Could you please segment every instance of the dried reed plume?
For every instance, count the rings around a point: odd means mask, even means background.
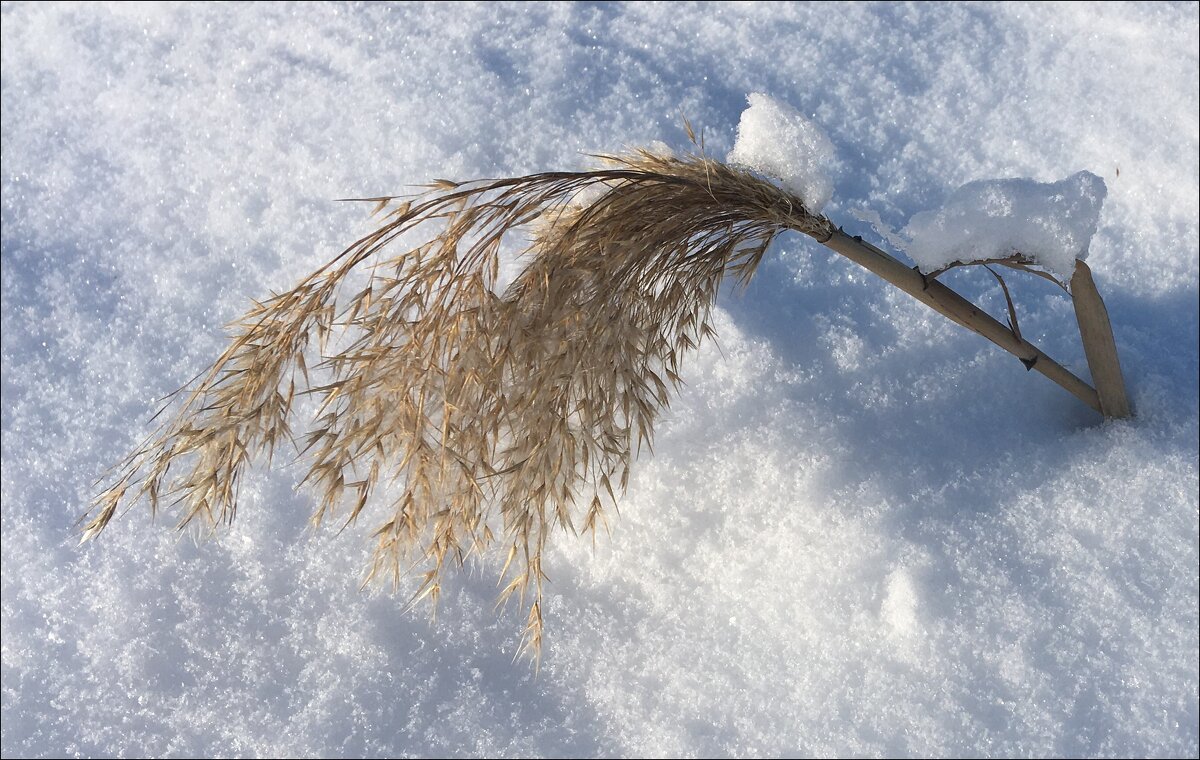
[[[424,576],[413,599],[437,598],[446,566],[499,542],[505,555],[501,601],[516,593],[529,603],[522,648],[538,652],[542,639],[542,552],[553,530],[594,532],[625,487],[634,450],[651,440],[654,421],[678,385],[681,358],[712,332],[708,317],[724,275],[748,281],[775,234],[792,228],[826,240],[835,230],[827,219],[808,213],[800,198],[752,175],[699,155],[665,156],[642,151],[604,158],[604,169],[462,183],[439,181],[414,199],[376,198],[380,211],[397,202],[382,224],[290,290],[258,304],[236,323],[231,345],[193,387],[181,391],[177,412],[117,468],[116,479],[85,516],[84,540],[101,532],[122,504],[145,498],[154,512],[168,502],[180,508],[182,526],[198,519],[213,527],[234,520],[240,476],[254,457],[271,456],[278,442],[292,439],[308,458],[307,482],[319,496],[312,523],[334,516],[351,523],[374,501],[382,514],[368,578],[390,577],[396,584],[411,562]],[[501,296],[495,293],[503,238],[517,230],[528,230],[527,265]],[[303,394],[315,394],[320,407],[311,428],[296,442],[290,423],[294,403]],[[336,296],[353,269],[370,267],[367,286],[339,305]],[[430,224],[437,234],[418,247],[395,254],[392,244],[405,234]],[[321,358],[305,362],[314,347]]]

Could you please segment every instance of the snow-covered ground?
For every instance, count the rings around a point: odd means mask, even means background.
[[[2,743],[3,755],[1194,755],[1198,754],[1198,420],[1200,81],[1197,4],[733,5],[89,5],[3,4]],[[716,344],[692,358],[687,387],[661,424],[654,457],[640,459],[610,540],[560,540],[548,558],[547,637],[539,673],[513,657],[523,618],[515,607],[494,615],[496,566],[472,567],[446,592],[437,619],[401,611],[406,595],[358,591],[370,548],[363,528],[307,532],[310,503],[287,468],[254,474],[234,527],[215,539],[195,542],[138,508],[82,549],[71,529],[103,470],[145,435],[154,401],[200,371],[222,349],[222,325],[269,291],[286,287],[371,227],[364,208],[331,199],[395,193],[435,177],[468,178],[587,166],[584,153],[662,142],[686,148],[681,114],[703,131],[711,155],[726,156],[751,91],[791,104],[831,137],[837,165],[828,216],[880,243],[852,209],[869,209],[894,230],[972,180],[1015,176],[1048,183],[1088,169],[1109,189],[1088,258],[1108,305],[1138,418],[1108,425],[1044,377],[806,239],[784,235],[747,291],[722,296]],[[1087,373],[1069,301],[1048,282],[1012,274],[1024,335],[1079,373]],[[954,271],[946,282],[1002,316],[1004,299],[986,272]]]

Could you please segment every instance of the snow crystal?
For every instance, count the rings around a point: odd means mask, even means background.
[[[915,214],[899,235],[908,240],[906,251],[926,274],[956,262],[966,262],[1005,257],[1018,253],[1030,258],[1065,282],[1071,279],[1076,259],[1084,259],[1097,228],[1100,210],[1107,193],[1104,180],[1088,171],[1081,171],[1058,182],[1040,183],[1030,179],[994,179],[971,182],[955,190],[940,208]]]
[[[753,93],[747,97],[750,105],[741,115],[735,144],[726,161],[779,180],[785,188],[799,196],[811,212],[820,213],[833,193],[832,167],[835,161],[835,150],[831,141],[821,129],[795,109],[765,94]]]
[[[522,4],[0,4],[3,99],[0,552],[3,671],[0,756],[160,756],[1198,756],[1197,696],[1200,422],[1197,382],[1200,118],[1195,5],[1154,4]],[[378,512],[343,531],[309,532],[310,502],[283,461],[248,474],[236,525],[197,547],[139,507],[77,551],[71,528],[101,472],[149,432],[156,404],[224,349],[221,327],[262,296],[290,285],[374,227],[368,210],[331,199],[411,192],[411,183],[580,168],[588,154],[681,139],[680,111],[709,132],[737,121],[746,91],[767,88],[797,104],[803,96],[841,150],[838,203],[873,208],[897,228],[958,177],[1065,176],[1085,165],[1106,176],[1110,192],[1089,258],[1107,302],[1138,419],[1101,425],[1090,410],[1001,351],[821,248],[781,235],[743,297],[723,297],[712,316],[719,337],[684,363],[685,388],[662,420],[652,456],[638,460],[610,538],[555,537],[546,557],[546,633],[541,670],[512,657],[524,619],[515,605],[494,613],[497,566],[469,570],[446,586],[436,619],[402,609],[414,589],[358,593]],[[1021,326],[1065,364],[1086,369],[1065,298],[1022,299]]]
[[[919,605],[919,592],[910,574],[901,568],[893,572],[887,579],[886,592],[881,608],[882,618],[900,635],[908,635],[917,631],[919,625],[917,612]]]

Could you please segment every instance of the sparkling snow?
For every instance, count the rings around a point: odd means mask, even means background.
[[[908,239],[905,251],[927,274],[955,262],[967,262],[1012,256],[1019,253],[1055,275],[1062,282],[1070,281],[1077,259],[1086,259],[1089,245],[1096,231],[1107,190],[1104,180],[1088,171],[1080,171],[1058,182],[1040,183],[1030,179],[982,180],[971,182],[955,190],[940,208],[915,214],[899,235]]]
[[[741,114],[734,146],[727,156],[727,162],[745,167],[781,182],[783,187],[799,196],[811,212],[819,214],[831,198],[834,186],[831,171],[836,159],[835,148],[827,135],[815,124],[792,107],[760,92],[748,95],[749,107]]]
[[[4,756],[783,756],[1196,756],[1200,751],[1198,284],[1200,52],[1196,4],[248,4],[2,4],[2,193],[0,743]],[[1106,300],[1138,418],[1106,425],[1059,388],[984,341],[804,238],[782,235],[746,292],[722,295],[716,326],[722,339],[694,355],[650,457],[640,459],[610,539],[560,539],[548,556],[547,638],[540,673],[513,656],[522,620],[515,607],[494,614],[496,565],[470,566],[445,593],[436,619],[402,610],[408,592],[360,592],[371,520],[342,532],[306,530],[311,504],[284,458],[247,479],[236,524],[211,540],[193,541],[141,507],[119,518],[98,541],[77,549],[72,525],[105,468],[147,434],[156,400],[193,376],[223,348],[222,327],[262,295],[288,286],[372,227],[365,207],[331,200],[394,193],[435,177],[468,178],[587,166],[586,154],[661,141],[686,151],[685,114],[716,157],[732,148],[746,92],[766,92],[822,125],[841,164],[826,213],[850,232],[876,239],[847,209],[868,208],[896,230],[964,184],[985,177],[1060,178],[1087,167],[1109,188],[1088,260]],[[1086,378],[1069,300],[1048,282],[1010,276],[1024,335]],[[1005,302],[988,274],[962,269],[945,280],[997,316]]]

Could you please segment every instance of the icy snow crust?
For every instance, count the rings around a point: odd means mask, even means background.
[[[831,173],[836,156],[833,144],[822,130],[794,108],[765,94],[753,93],[748,96],[749,107],[743,111],[738,124],[736,142],[726,158],[729,163],[740,165],[781,182],[783,187],[799,196],[811,213],[820,213],[830,199],[834,185]]]
[[[1040,183],[1030,179],[975,180],[955,190],[940,208],[915,214],[900,234],[908,240],[906,251],[926,274],[953,263],[1008,257],[1020,252],[1065,282],[1070,280],[1077,259],[1085,259],[1099,222],[1100,211],[1107,192],[1104,180],[1088,171],[1082,171],[1055,183]]]
[[[1198,752],[1198,262],[1198,46],[1195,4],[928,5],[428,4],[79,5],[3,4],[0,331],[2,594],[0,749],[7,756],[783,756],[1197,756]],[[716,318],[722,345],[708,344],[684,367],[687,384],[636,470],[611,538],[560,540],[546,558],[548,636],[539,676],[512,656],[522,621],[515,607],[494,615],[496,566],[472,567],[443,596],[437,618],[400,611],[411,591],[359,593],[374,520],[311,535],[286,451],[246,480],[236,525],[218,538],[195,543],[140,508],[116,521],[99,542],[77,550],[71,528],[99,473],[146,434],[156,401],[203,368],[224,347],[221,328],[261,296],[288,286],[373,227],[364,207],[331,200],[407,191],[407,183],[584,167],[582,154],[662,141],[686,151],[681,112],[704,134],[709,155],[727,155],[748,92],[768,92],[817,121],[835,141],[841,166],[828,213],[849,232],[876,239],[843,209],[870,208],[894,228],[976,177],[1065,177],[1084,166],[1104,177],[1110,191],[1088,256],[1111,315],[1138,419],[1106,426],[1054,383],[810,241],[781,235],[747,292],[723,295]],[[1047,282],[1009,277],[1025,335],[1086,377],[1069,301]],[[967,269],[952,284],[998,316],[1006,309],[994,280]]]

